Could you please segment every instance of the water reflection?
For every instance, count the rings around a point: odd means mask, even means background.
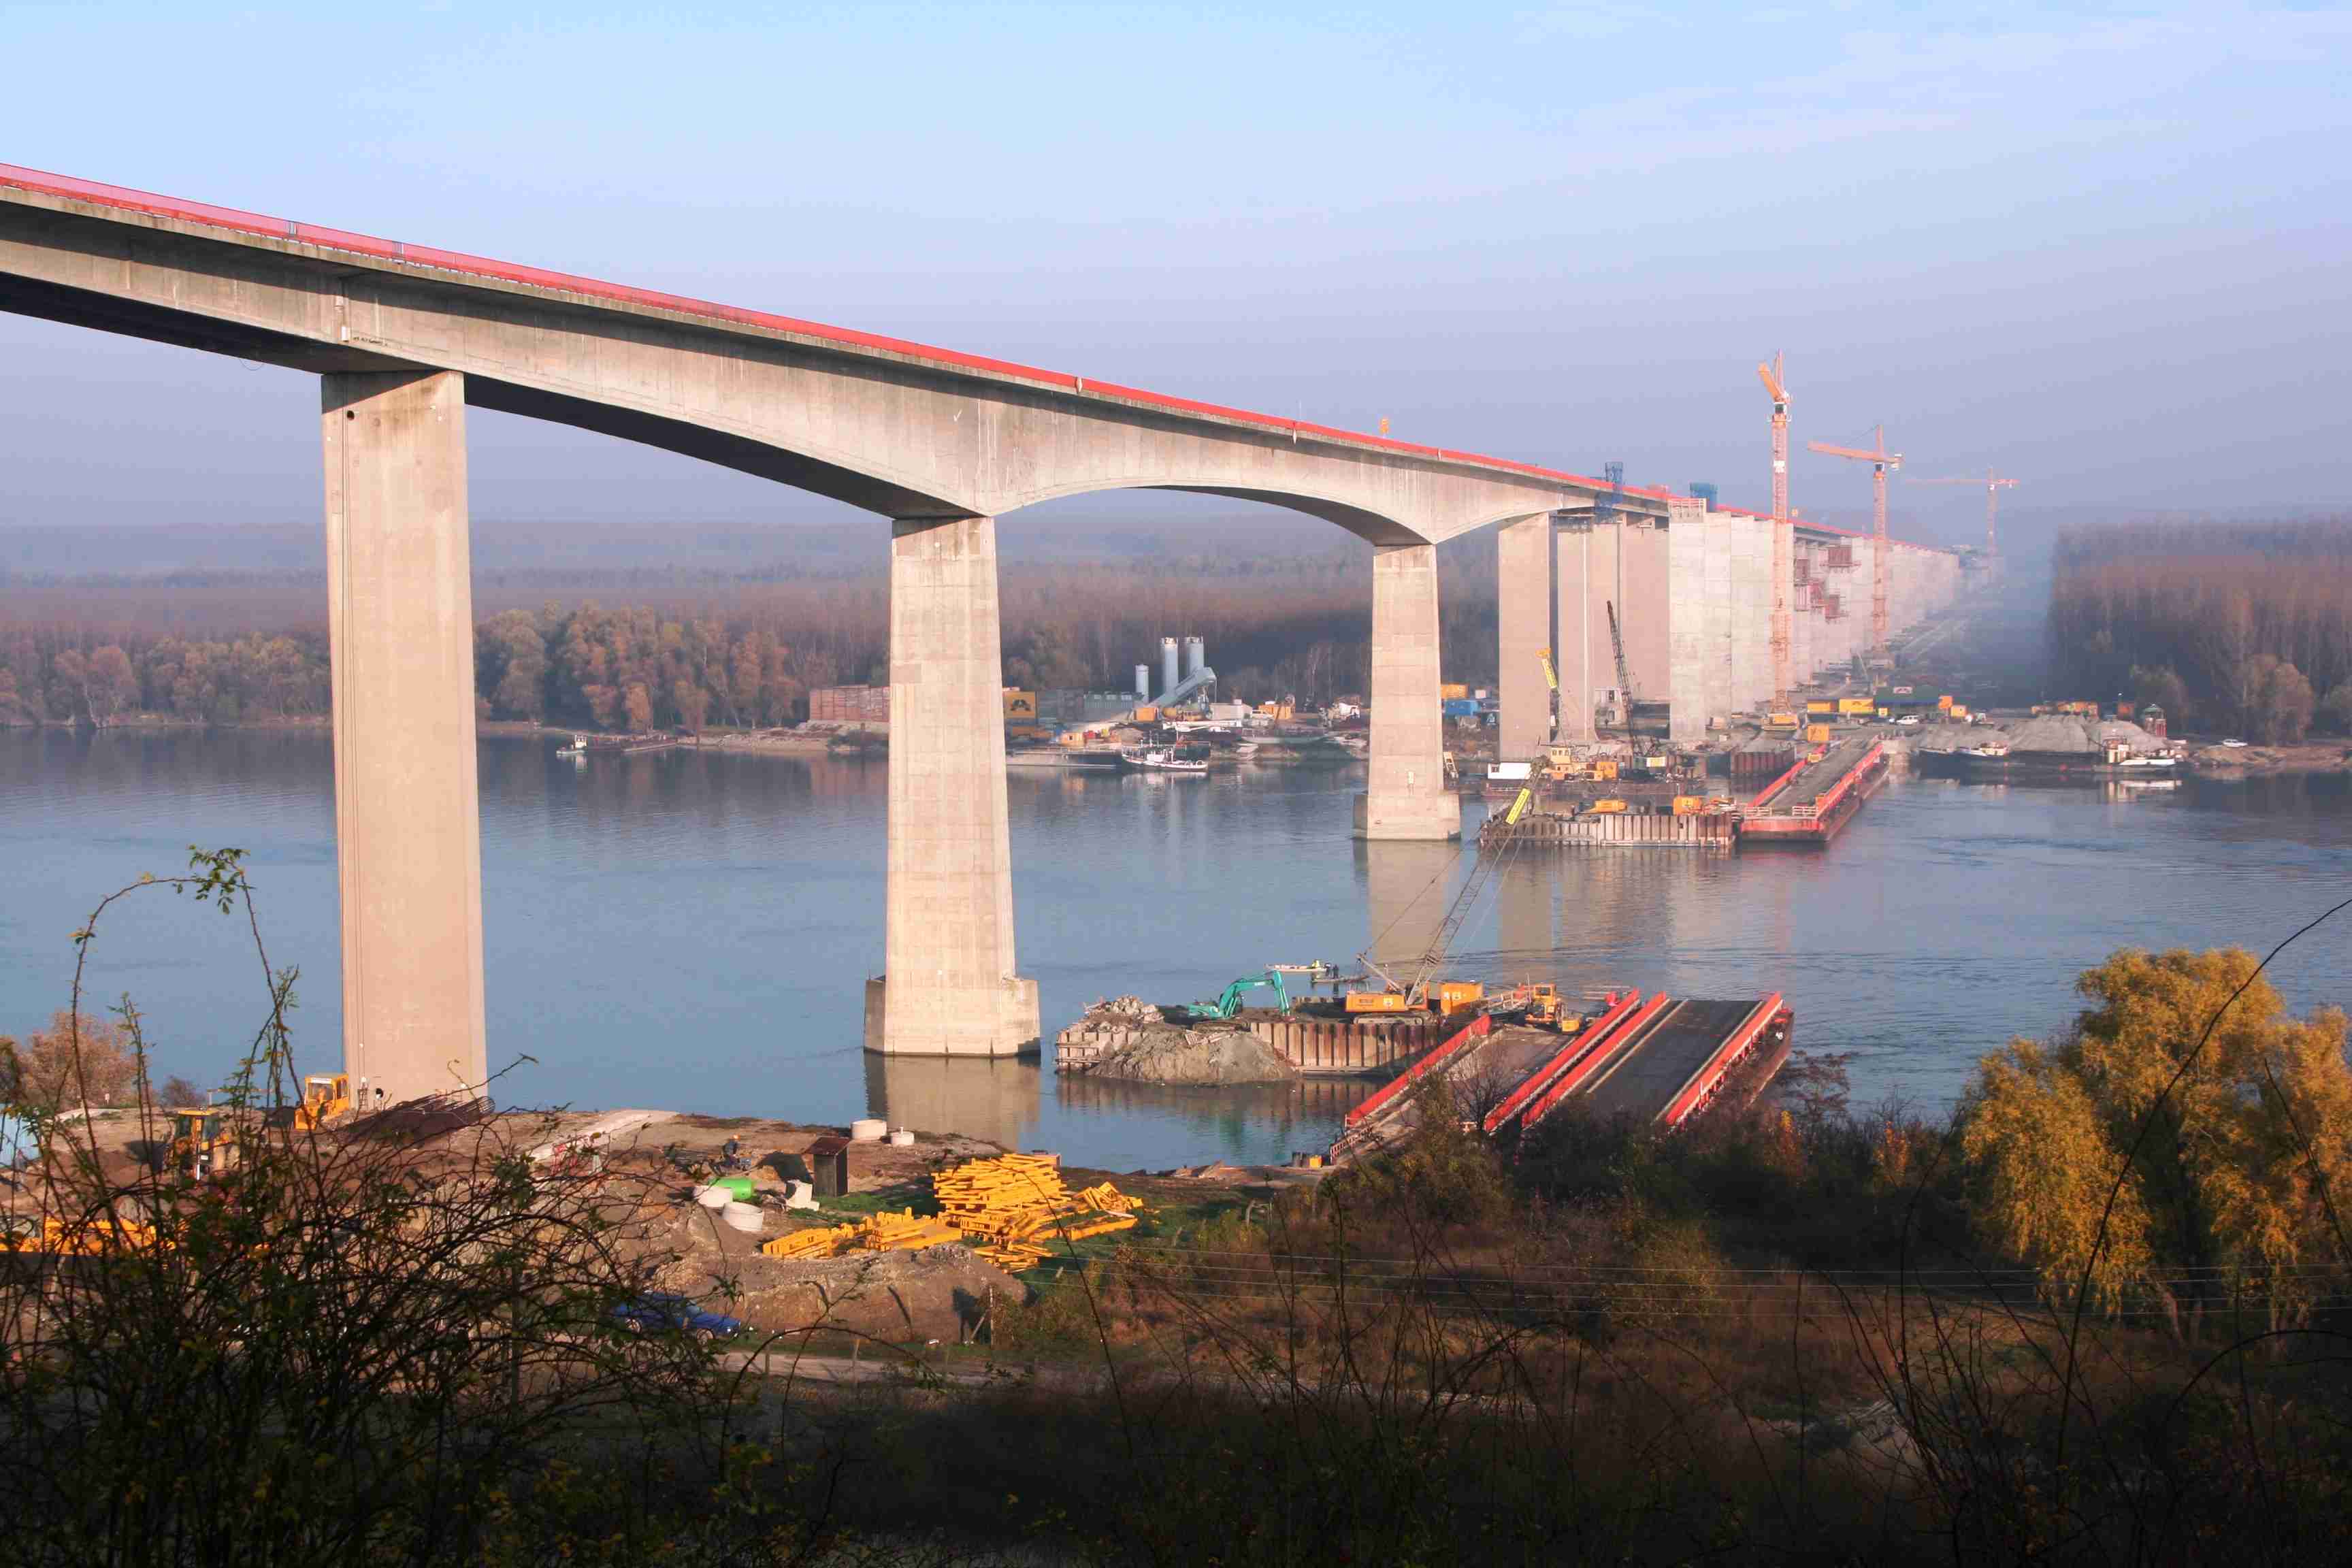
[[[897,1126],[931,1132],[956,1132],[993,1142],[1012,1151],[1034,1147],[1044,1070],[1035,1058],[997,1058],[918,1057],[863,1052],[868,1112]]]

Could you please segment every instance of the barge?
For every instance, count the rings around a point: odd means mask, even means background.
[[[1327,1158],[1336,1164],[1362,1157],[1411,1134],[1425,1102],[1417,1087],[1434,1079],[1452,1085],[1458,1110],[1487,1104],[1477,1125],[1489,1137],[1520,1137],[1572,1101],[1597,1117],[1629,1117],[1673,1131],[1710,1110],[1736,1079],[1748,1099],[1761,1089],[1787,1058],[1794,1014],[1779,993],[1748,999],[1683,999],[1628,992],[1607,994],[1596,1014],[1555,1028],[1506,1020],[1490,1012],[1474,1018],[1350,1111]]]
[[[1837,835],[1885,778],[1888,762],[1884,743],[1856,737],[1802,758],[1764,788],[1747,807],[1738,831],[1742,847],[1825,846]]]

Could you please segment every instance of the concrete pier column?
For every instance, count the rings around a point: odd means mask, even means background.
[[[1603,677],[1594,658],[1596,604],[1587,585],[1592,581],[1595,531],[1589,518],[1572,517],[1560,531],[1554,549],[1556,626],[1554,647],[1560,683],[1558,739],[1563,742],[1587,742],[1594,739],[1593,709],[1601,689],[1613,683],[1613,676]],[[1605,624],[1598,631],[1605,643]]]
[[[1506,762],[1538,758],[1551,738],[1551,690],[1541,668],[1540,652],[1550,644],[1551,516],[1547,511],[1521,519],[1500,529],[1497,535],[1498,704],[1497,755]]]
[[[1434,545],[1375,545],[1370,663],[1369,788],[1356,802],[1355,832],[1367,840],[1457,838],[1461,831],[1461,805],[1443,776],[1444,730],[1440,689],[1439,599]]]
[[[978,518],[900,520],[892,525],[890,579],[890,687],[885,973],[867,982],[864,1038],[867,1048],[898,1055],[1011,1056],[1036,1049],[1040,1037],[1037,985],[1015,972],[994,520]]]
[[[488,1078],[463,376],[454,373],[329,374],[322,377],[322,427],[345,1068],[370,1106],[452,1091],[478,1097]]]
[[[1708,538],[1705,503],[1688,503],[1678,498],[1669,501],[1669,595],[1675,606],[1670,625],[1669,736],[1676,743],[1695,744],[1705,741],[1709,715],[1706,675],[1707,665],[1705,605]]]

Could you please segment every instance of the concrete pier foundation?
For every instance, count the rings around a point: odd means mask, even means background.
[[[1369,778],[1367,793],[1356,798],[1355,833],[1365,839],[1446,839],[1461,835],[1461,805],[1444,777],[1444,734],[1440,689],[1439,600],[1434,545],[1375,545],[1370,664]]]
[[[1036,983],[1015,973],[994,520],[971,518],[901,520],[893,524],[890,570],[891,692],[884,974],[866,984],[866,1047],[891,1054],[991,1057],[1029,1053],[1040,1044]]]
[[[1551,738],[1551,691],[1541,667],[1540,653],[1550,643],[1551,518],[1540,512],[1504,526],[1497,534],[1498,704],[1497,755],[1506,762],[1538,758]]]
[[[478,1098],[488,1079],[463,375],[453,373],[330,374],[322,377],[322,427],[345,1065],[368,1107],[448,1092]]]

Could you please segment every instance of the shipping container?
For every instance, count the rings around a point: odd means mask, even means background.
[[[1450,697],[1444,700],[1442,704],[1444,716],[1448,718],[1475,718],[1478,711],[1478,704],[1475,700],[1465,697]]]
[[[1443,683],[1440,688],[1441,700],[1455,700],[1465,699],[1470,696],[1470,690],[1466,683]]]
[[[1832,731],[1828,724],[1809,724],[1805,731],[1805,740],[1810,744],[1825,744],[1831,740]]]
[[[1838,700],[1837,711],[1843,716],[1866,716],[1874,712],[1874,704],[1872,700],[1864,698],[1843,698]]]
[[[1806,712],[1815,714],[1833,714],[1836,710],[1835,701],[1829,700],[1810,700],[1806,705]]]

